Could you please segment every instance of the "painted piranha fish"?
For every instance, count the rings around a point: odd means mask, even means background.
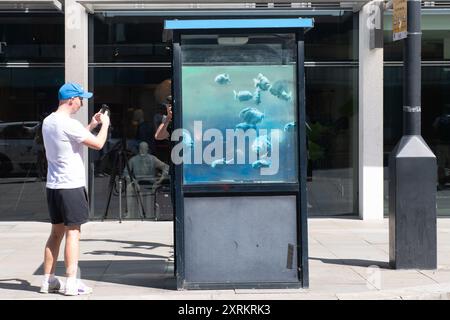
[[[240,111],[239,117],[246,123],[250,124],[255,125],[261,122],[264,118],[264,113],[255,108],[251,107],[247,107]]]
[[[239,100],[241,102],[248,101],[253,99],[253,94],[249,91],[238,91],[233,90],[235,100]]]
[[[253,79],[255,87],[260,89],[263,91],[267,91],[271,86],[270,82],[267,77],[266,78],[263,74],[259,73],[257,77],[258,78]]]
[[[240,123],[235,126],[235,129],[240,129],[244,131],[247,131],[249,129],[255,129],[256,131],[256,125],[247,123],[245,122],[241,123]]]
[[[286,80],[278,80],[270,87],[269,92],[276,97],[282,100],[287,101],[291,101],[292,99],[292,94],[289,90],[289,86]]]
[[[252,164],[252,168],[257,169],[264,167],[270,167],[272,161],[264,159],[259,159],[261,160],[254,161]]]
[[[231,80],[229,74],[224,73],[216,76],[214,80],[215,82],[221,85],[225,85],[231,83]]]
[[[295,128],[296,124],[295,122],[290,122],[285,125],[284,126],[284,131],[287,132],[293,130]]]
[[[257,105],[261,104],[261,89],[257,88],[256,89],[254,95],[254,100]]]

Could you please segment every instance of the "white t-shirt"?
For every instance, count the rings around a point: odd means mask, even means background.
[[[93,135],[77,120],[66,115],[53,112],[43,120],[42,132],[48,165],[47,180],[46,188],[55,189],[69,189],[82,187],[86,187],[84,162],[83,155],[83,149],[84,145],[82,143],[86,138]]]

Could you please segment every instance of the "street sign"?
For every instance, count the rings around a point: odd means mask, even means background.
[[[407,37],[407,0],[393,0],[393,16],[392,20],[393,30],[393,41],[401,40]]]

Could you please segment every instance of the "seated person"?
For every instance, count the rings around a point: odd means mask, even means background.
[[[169,167],[168,165],[161,161],[156,157],[150,154],[149,153],[149,148],[147,142],[141,142],[139,145],[139,154],[135,155],[129,161],[129,165],[131,172],[131,176],[126,167],[125,166],[124,174],[128,182],[132,182],[130,176],[136,179],[139,184],[143,184],[146,182],[153,184],[152,193],[156,190],[156,188],[160,185],[162,181],[168,177]],[[160,171],[161,176],[157,175]]]

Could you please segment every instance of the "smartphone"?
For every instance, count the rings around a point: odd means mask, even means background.
[[[109,107],[105,104],[103,104],[100,110],[100,112],[107,115],[108,116],[110,116],[110,111]]]

